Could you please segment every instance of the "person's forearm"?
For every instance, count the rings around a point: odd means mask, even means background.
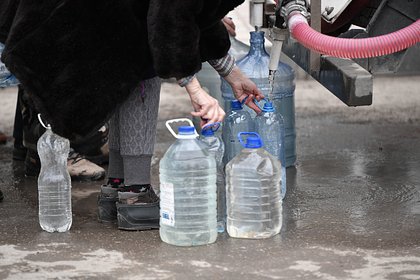
[[[235,58],[231,55],[228,53],[222,58],[213,60],[209,60],[208,63],[218,72],[220,76],[225,77],[229,75],[233,69],[235,65]]]

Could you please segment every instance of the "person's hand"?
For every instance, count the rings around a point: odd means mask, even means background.
[[[230,35],[234,37],[236,36],[236,31],[235,33],[236,27],[232,19],[232,18],[225,16],[222,20],[222,22],[225,26],[229,34]]]
[[[257,114],[261,112],[260,108],[253,102],[254,97],[258,102],[265,97],[257,87],[254,82],[244,75],[236,65],[228,76],[224,77],[224,78],[230,85],[237,100],[238,100],[242,103],[246,98],[245,104],[256,112]]]
[[[194,77],[185,87],[190,97],[192,105],[195,111],[190,113],[194,116],[202,118],[200,123],[201,127],[209,123],[222,122],[224,118],[225,114],[224,110],[220,107],[217,100],[209,95],[204,89],[202,89],[197,79]]]

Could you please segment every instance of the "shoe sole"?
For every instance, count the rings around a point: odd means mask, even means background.
[[[159,222],[160,218],[159,209],[159,202],[155,203],[140,205],[128,205],[124,204],[116,203],[117,209],[117,214],[118,228],[122,230],[133,231],[137,231],[159,229]]]

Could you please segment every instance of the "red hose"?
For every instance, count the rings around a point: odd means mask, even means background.
[[[343,58],[365,58],[385,55],[400,51],[420,42],[420,19],[404,28],[392,33],[375,37],[359,39],[351,39],[331,37],[320,33],[310,27],[305,17],[298,13],[295,13],[290,16],[288,21],[289,29],[293,37],[303,45],[308,48],[320,53]]]

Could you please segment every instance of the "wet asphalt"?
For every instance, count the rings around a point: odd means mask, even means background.
[[[37,218],[37,189],[36,178],[28,178],[23,175],[23,163],[12,160],[13,140],[0,147],[0,188],[6,197],[0,205],[0,279],[332,279],[420,279],[420,80],[418,76],[406,77],[375,77],[374,84],[374,102],[373,106],[348,108],[315,81],[303,78],[297,81],[296,98],[297,165],[287,170],[287,183],[288,191],[283,207],[283,222],[281,234],[266,240],[243,240],[230,238],[225,234],[220,234],[215,244],[200,247],[178,248],[161,242],[158,231],[136,232],[119,231],[115,226],[98,223],[96,213],[96,201],[101,182],[72,182],[73,225],[69,233],[53,234],[41,231]],[[191,109],[186,93],[175,84],[163,83],[157,137],[152,174],[153,186],[159,187],[158,168],[159,159],[174,140],[163,124],[166,119],[188,116]],[[10,134],[12,128],[16,89],[0,90],[1,119],[0,129]]]

